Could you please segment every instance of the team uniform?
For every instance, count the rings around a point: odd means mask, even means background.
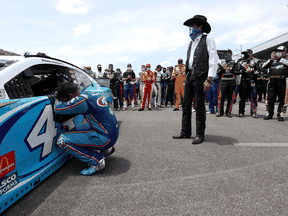
[[[240,95],[239,109],[239,113],[238,117],[240,117],[244,115],[245,111],[245,100],[248,98],[252,99],[251,100],[251,105],[250,112],[252,117],[257,117],[257,74],[258,74],[260,70],[260,65],[259,67],[260,62],[259,60],[253,57],[250,61],[250,59],[244,59],[238,63],[240,64],[240,69],[242,72],[239,95]]]
[[[277,111],[278,120],[280,121],[284,121],[284,115],[285,115],[288,104],[288,61],[287,56],[285,60],[285,58],[281,58],[279,61],[275,60],[268,60],[268,61],[264,63],[262,67],[265,69],[269,69],[269,73],[270,79],[267,86],[267,92],[266,109],[267,113],[266,115],[266,119],[270,119],[273,117],[274,113],[274,105],[276,98],[277,95],[279,99],[279,103]]]
[[[132,71],[127,71],[123,74],[123,78],[128,78],[129,74],[130,75],[132,79],[128,79],[125,81],[124,82],[124,103],[123,110],[125,110],[127,109],[128,101],[128,96],[130,93],[130,101],[132,109],[133,111],[135,107],[134,102],[134,95],[135,89],[134,84],[137,82],[135,81],[136,77],[135,74],[132,69]]]
[[[148,100],[147,107],[149,109],[151,109],[151,104],[152,88],[153,81],[154,83],[156,79],[154,72],[150,71],[146,71],[141,74],[141,81],[144,82],[143,93],[143,97],[141,103],[141,109],[143,110],[145,106],[145,103],[148,96]]]
[[[219,75],[221,78],[220,85],[220,89],[218,97],[218,107],[219,115],[216,117],[224,115],[224,103],[226,97],[227,99],[227,103],[226,112],[225,112],[228,117],[232,117],[231,112],[232,114],[233,101],[235,100],[236,96],[236,91],[235,93],[236,85],[236,80],[235,82],[237,67],[237,63],[232,60],[227,62],[224,66],[225,67],[220,67],[220,70],[218,71]]]
[[[176,98],[175,105],[175,109],[179,109],[179,108],[181,97],[184,98],[184,87],[183,85],[185,81],[185,76],[186,66],[182,64],[183,65],[179,65],[175,66],[175,67],[172,74],[172,78],[175,79],[175,90]]]
[[[110,88],[112,92],[113,96],[114,105],[114,109],[119,109],[118,100],[117,83],[119,82],[118,75],[114,70],[108,70],[106,74],[105,72],[103,78],[109,78],[110,80]]]
[[[207,93],[207,97],[209,104],[209,112],[207,113],[214,113],[214,109],[216,109],[216,113],[218,113],[218,92],[220,80],[220,78],[217,74],[217,76],[213,78],[212,79],[211,89],[206,92]]]
[[[70,154],[82,161],[87,163],[91,166],[98,166],[105,155],[101,153],[99,153],[112,147],[117,141],[119,134],[119,129],[117,120],[105,98],[98,93],[93,93],[84,91],[83,93],[67,102],[62,102],[56,101],[55,106],[55,113],[61,115],[82,114],[88,123],[77,126],[69,132],[64,133],[60,135],[57,141],[57,145],[66,150]],[[98,150],[101,152],[95,151]]]

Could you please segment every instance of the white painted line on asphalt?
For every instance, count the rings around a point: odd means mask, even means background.
[[[233,143],[234,146],[258,146],[273,147],[288,147],[288,143]]]

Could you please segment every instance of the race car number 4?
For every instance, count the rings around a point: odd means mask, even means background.
[[[33,151],[37,149],[42,146],[42,154],[40,160],[41,160],[52,152],[53,139],[57,134],[57,128],[55,127],[55,123],[53,119],[53,114],[51,105],[49,103],[44,109],[40,117],[34,126],[27,139],[27,143],[30,151]]]

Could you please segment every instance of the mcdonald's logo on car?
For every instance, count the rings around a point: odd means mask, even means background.
[[[12,151],[4,155],[0,156],[0,178],[1,178],[11,172],[15,169],[15,151]]]

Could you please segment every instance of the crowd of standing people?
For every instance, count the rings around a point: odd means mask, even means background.
[[[250,115],[254,118],[258,118],[257,113],[257,102],[267,102],[267,113],[270,112],[264,119],[272,119],[275,101],[280,102],[277,115],[279,121],[284,121],[285,106],[283,109],[285,94],[285,78],[281,78],[284,84],[277,85],[272,83],[280,82],[280,78],[269,77],[269,67],[273,64],[268,59],[268,63],[253,57],[253,51],[250,49],[242,52],[243,58],[236,60],[232,60],[233,52],[229,48],[227,51],[231,57],[221,61],[218,58],[217,75],[211,79],[211,88],[206,93],[206,101],[209,104],[207,114],[216,114],[216,117],[226,116],[232,119],[232,109],[238,98],[239,102],[239,109],[237,117],[243,117],[245,114],[245,102],[251,101],[250,110]],[[134,71],[130,62],[127,66],[127,70],[123,73],[119,67],[115,72],[113,64],[109,64],[107,69],[103,70],[99,63],[96,73],[92,72],[91,67],[86,67],[85,71],[95,79],[101,79],[105,78],[110,80],[110,86],[114,99],[114,109],[119,111],[121,110],[125,111],[130,106],[132,110],[135,110],[135,103],[140,105],[139,111],[145,110],[145,103],[148,110],[157,109],[161,107],[167,107],[169,103],[174,111],[178,111],[182,105],[184,95],[184,91],[186,76],[186,66],[180,57],[176,66],[164,67],[158,64],[153,72],[149,63],[141,66],[141,70],[137,75]],[[278,88],[282,85],[282,89],[274,93],[267,94],[267,90],[268,82],[270,87],[274,84]],[[287,48],[282,46],[273,51],[273,56],[275,57],[277,50],[283,52],[283,61],[287,58],[286,54]],[[193,106],[191,111],[195,111],[195,106]],[[223,107],[226,100],[226,108]],[[195,98],[192,103],[195,104]]]

